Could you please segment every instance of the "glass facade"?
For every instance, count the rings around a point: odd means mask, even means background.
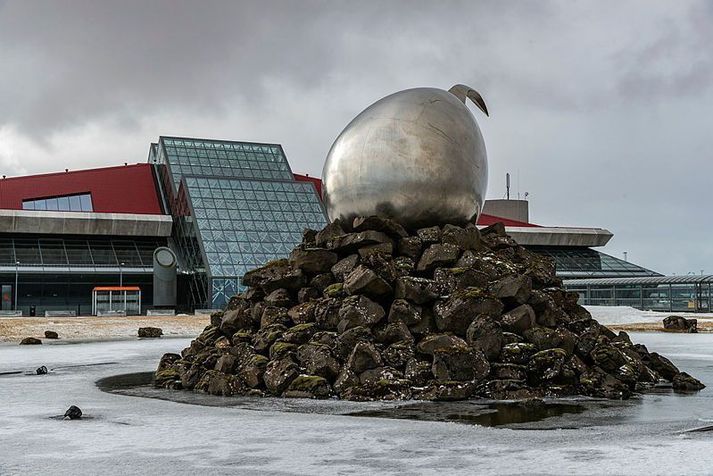
[[[632,263],[622,260],[592,249],[583,247],[543,247],[533,246],[527,248],[532,251],[553,258],[556,265],[557,275],[564,279],[575,278],[633,277],[662,276],[660,274]]]
[[[713,308],[713,276],[689,276],[662,276],[642,278],[593,279],[569,280],[564,282],[568,290],[577,292],[580,296],[579,304],[588,305],[611,306],[630,306],[638,309],[673,312],[710,312]]]
[[[276,145],[196,139],[162,137],[160,141],[166,156],[170,158],[170,167],[174,184],[177,188],[183,175],[227,177],[247,179],[278,180],[294,181],[292,173],[280,146]]]
[[[14,268],[18,264],[23,267],[71,267],[85,268],[90,267],[113,268],[125,267],[130,268],[153,268],[153,251],[160,246],[165,246],[165,240],[146,238],[106,238],[98,236],[87,239],[86,237],[66,238],[34,236],[30,237],[5,235],[0,238],[0,268]]]
[[[60,211],[89,212],[93,211],[91,194],[88,193],[84,194],[79,194],[38,199],[28,200],[23,201],[22,206],[24,210],[37,210]]]
[[[230,297],[241,290],[240,279],[246,271],[287,255],[301,240],[304,228],[321,228],[327,223],[326,215],[313,183],[295,181],[283,151],[280,145],[168,137],[161,137],[149,150],[149,161],[157,164],[159,181],[167,206],[174,218],[174,235],[181,267],[188,276],[188,286],[192,307],[223,307]]]

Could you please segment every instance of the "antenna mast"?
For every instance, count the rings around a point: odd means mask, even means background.
[[[508,201],[510,198],[510,174],[508,173],[506,173],[506,197]]]

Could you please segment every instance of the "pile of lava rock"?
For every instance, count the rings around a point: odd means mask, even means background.
[[[577,304],[577,294],[565,291],[550,259],[530,252],[508,237],[501,223],[479,231],[474,225],[423,228],[410,233],[394,221],[370,216],[348,223],[335,222],[318,231],[306,230],[301,244],[288,257],[247,273],[241,281],[249,290],[232,298],[224,311],[211,316],[211,324],[180,354],[164,354],[154,378],[158,387],[195,390],[217,395],[248,395],[323,398],[335,397],[351,400],[398,399],[457,400],[472,398],[514,399],[574,395],[623,399],[665,380],[678,390],[699,390],[703,385],[658,354],[632,342],[624,331],[616,334],[593,320],[588,311]]]

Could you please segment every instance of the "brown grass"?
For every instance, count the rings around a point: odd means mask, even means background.
[[[79,340],[84,339],[117,339],[137,337],[137,331],[139,327],[160,327],[165,337],[196,337],[210,321],[210,317],[206,315],[198,316],[140,316],[118,317],[79,317],[57,318],[38,317],[6,318],[0,319],[0,341],[19,341],[25,337],[36,337],[44,340],[44,330],[52,330],[58,333],[61,339]]]
[[[635,323],[627,324],[607,325],[607,327],[614,331],[625,331],[629,332],[633,331],[644,332],[669,332],[674,333],[678,332],[664,329],[662,323],[658,322],[659,323]],[[706,333],[713,332],[713,322],[698,320],[698,331],[701,333]]]

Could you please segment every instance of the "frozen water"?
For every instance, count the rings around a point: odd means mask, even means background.
[[[357,417],[334,414],[277,411],[268,405],[254,410],[232,406],[206,406],[104,393],[94,385],[98,379],[112,375],[153,370],[162,353],[179,350],[189,342],[185,339],[162,339],[24,347],[0,344],[0,371],[33,370],[43,364],[53,370],[47,375],[10,375],[0,377],[0,474],[297,474],[372,473],[427,474],[710,474],[713,467],[713,433],[686,433],[682,431],[713,423],[713,391],[708,388],[698,394],[678,395],[666,391],[625,402],[592,402],[583,413],[562,415],[535,422],[492,428],[464,424]],[[707,383],[713,384],[713,334],[633,334],[632,339],[670,357],[678,366]],[[73,403],[92,419],[73,421],[53,420]]]
[[[670,315],[675,315],[690,318],[705,320],[713,319],[713,314],[709,313],[682,313],[674,312],[644,311],[626,306],[585,306],[587,310],[591,313],[592,317],[600,323],[605,325],[622,324],[649,323],[661,323],[664,318]]]

